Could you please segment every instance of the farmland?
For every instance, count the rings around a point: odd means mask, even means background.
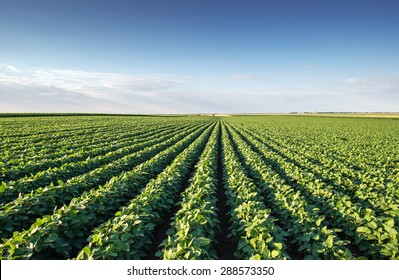
[[[399,259],[399,119],[285,115],[255,116],[149,116],[44,115],[19,116],[7,115],[0,118],[0,259],[282,259]]]

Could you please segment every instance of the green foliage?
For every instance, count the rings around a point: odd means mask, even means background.
[[[0,257],[7,259],[46,259],[52,254],[60,258],[72,258],[71,253],[78,248],[82,248],[87,234],[95,227],[111,218],[113,212],[115,212],[126,203],[145,186],[148,181],[154,176],[163,170],[179,153],[185,150],[190,143],[203,133],[206,127],[202,127],[183,139],[158,154],[149,160],[139,165],[129,172],[124,172],[120,175],[110,180],[107,184],[102,187],[85,192],[79,197],[72,199],[69,205],[63,207],[58,210],[51,216],[44,216],[43,219],[39,219],[28,229],[21,232],[15,232],[12,238],[7,240],[4,244],[0,245]],[[51,234],[55,234],[59,237],[53,242],[48,242],[48,236],[54,236]],[[20,248],[17,255],[12,249],[12,245]],[[32,248],[33,240],[38,244],[38,249]],[[58,244],[63,244],[68,243],[67,248]]]
[[[83,193],[106,183],[114,177],[120,176],[124,172],[128,172],[134,167],[145,161],[149,160],[157,154],[195,130],[194,128],[172,135],[168,134],[152,141],[148,141],[143,144],[134,145],[128,149],[129,153],[121,158],[113,160],[109,163],[96,168],[92,166],[90,171],[65,182],[59,181],[55,187],[52,183],[46,187],[40,187],[28,194],[22,195],[13,201],[0,207],[0,224],[4,226],[4,230],[0,232],[0,237],[10,237],[13,231],[22,229],[32,224],[36,218],[53,213],[54,207],[59,207],[70,202],[75,197],[77,197]],[[2,193],[2,197],[8,195],[11,191]],[[11,187],[12,193],[15,189]]]
[[[182,201],[179,209],[174,217],[166,239],[160,246],[165,247],[156,254],[165,259],[216,259],[217,257],[213,245],[217,230],[219,230],[216,210],[217,166],[217,150],[219,135],[219,126],[213,133],[201,157],[196,166],[196,170],[190,181],[190,185],[182,194]]]
[[[246,175],[243,167],[239,161],[225,127],[223,127],[222,145],[223,149],[223,169],[224,183],[228,200],[227,202],[232,209],[230,213],[232,225],[230,230],[230,234],[238,243],[235,255],[238,259],[285,259],[289,257],[285,251],[285,245],[283,239],[284,234],[281,230],[275,223],[276,219],[270,214],[271,209],[265,209],[265,205],[262,203],[263,197],[261,196],[257,187]]]
[[[399,259],[399,127],[397,119],[345,118],[298,116],[242,116],[224,117],[182,116],[50,115],[21,115],[0,117],[0,259],[130,259],[155,258],[147,253],[158,246],[157,257],[164,259],[218,259],[215,249],[218,234],[226,234],[235,245],[235,258],[243,259]],[[217,204],[220,187],[224,188],[230,223],[228,232],[220,233]],[[153,240],[160,226],[169,227],[165,241]],[[223,178],[218,179],[217,168],[222,168]],[[173,214],[171,222],[165,219]],[[219,159],[218,148],[222,151]]]
[[[128,206],[124,207],[116,213],[115,217],[97,228],[94,234],[88,240],[91,242],[77,256],[78,259],[140,259],[146,255],[144,248],[147,244],[152,244],[152,234],[155,227],[164,221],[162,213],[168,213],[173,205],[175,200],[179,194],[179,188],[182,184],[190,169],[195,163],[203,148],[208,139],[211,129],[208,129],[207,132],[198,137],[192,144],[174,159],[173,163],[166,167],[164,171],[155,178],[151,180],[138,196],[131,201]],[[197,239],[196,242],[201,241]]]

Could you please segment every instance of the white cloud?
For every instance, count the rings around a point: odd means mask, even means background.
[[[349,84],[355,84],[360,82],[360,80],[358,79],[352,78],[350,78],[345,81]]]
[[[399,111],[399,77],[376,77],[372,78],[352,77],[338,83],[323,81],[288,83],[282,77],[280,81],[272,81],[261,76],[249,74],[239,74],[227,76],[189,78],[185,76],[161,75],[137,75],[58,69],[38,69],[29,71],[1,63],[0,68],[0,112],[94,112],[117,113],[203,113],[221,112],[219,113],[314,111]],[[245,82],[251,79],[255,82]]]
[[[144,76],[130,75],[111,73],[92,72],[82,71],[62,70],[40,71],[33,71],[33,79],[38,82],[67,90],[76,91],[89,95],[100,97],[99,93],[103,92],[114,93],[112,94],[125,93],[131,91],[146,91],[163,90],[173,87],[182,83],[178,78],[165,77],[161,76]]]
[[[57,111],[85,111],[100,112],[107,111],[133,113],[156,113],[161,109],[156,106],[157,102],[152,98],[151,93],[161,91],[167,91],[184,84],[186,78],[163,75],[128,75],[124,74],[54,69],[50,70],[42,70],[11,72],[4,64],[0,69],[0,111],[40,111],[44,110]]]
[[[17,67],[3,63],[0,63],[0,71],[2,71],[14,73],[19,73],[22,71],[17,68]]]
[[[398,96],[399,96],[399,76],[393,76],[389,77],[384,77],[362,78],[363,79],[357,78],[351,78],[346,80],[346,84],[350,92],[361,93],[366,94],[379,95],[382,97],[384,97],[380,95],[392,94]]]

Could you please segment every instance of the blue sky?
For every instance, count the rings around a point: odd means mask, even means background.
[[[305,111],[399,111],[399,1],[378,0],[374,1],[305,1],[295,0],[255,1],[163,0],[99,1],[1,0],[0,5],[0,112],[100,112],[123,113],[241,113]]]

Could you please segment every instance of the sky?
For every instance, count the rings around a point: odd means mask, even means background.
[[[77,0],[0,0],[0,112],[82,112],[144,114],[173,113],[224,113],[331,112],[399,112],[399,0],[358,1],[255,0]]]

